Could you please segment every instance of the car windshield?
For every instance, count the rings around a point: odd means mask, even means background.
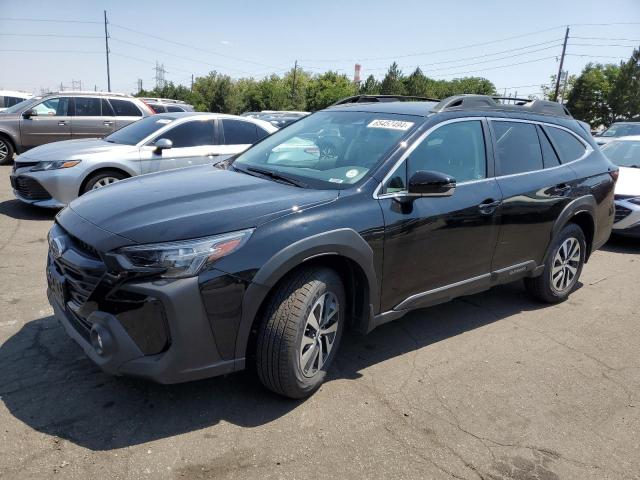
[[[602,147],[602,152],[615,164],[622,167],[631,167],[640,168],[640,140],[630,141],[632,140],[624,140],[622,141],[614,141]]]
[[[239,156],[233,163],[234,168],[250,173],[257,170],[272,177],[277,176],[294,179],[299,183],[318,188],[340,189],[356,183],[365,177],[369,171],[373,170],[389,151],[411,132],[423,119],[417,116],[367,112],[347,111],[322,111],[306,117],[266,138]]]
[[[153,115],[130,124],[105,137],[103,137],[106,142],[128,145],[136,145],[153,133],[176,120],[175,118],[161,115]]]
[[[20,111],[24,108],[32,104],[34,104],[38,101],[42,99],[42,97],[32,97],[32,98],[24,100],[6,109],[3,113],[9,113],[7,114],[16,113]]]
[[[609,128],[602,133],[601,136],[606,137],[617,137],[635,135],[640,135],[640,122],[635,124],[623,123],[616,123],[612,124]]]

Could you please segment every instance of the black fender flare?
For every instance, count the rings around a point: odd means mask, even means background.
[[[596,217],[597,204],[595,198],[591,195],[587,195],[577,198],[568,203],[557,218],[550,234],[549,245],[561,230],[577,215],[581,213],[588,213],[593,223],[593,228],[594,234],[597,230]],[[549,254],[548,248],[542,264],[545,264]],[[589,253],[591,252],[593,245],[588,245],[587,249]]]
[[[247,289],[243,298],[241,318],[236,339],[236,369],[244,369],[244,359],[252,325],[260,307],[272,288],[289,272],[305,262],[322,256],[333,255],[344,257],[357,263],[366,276],[369,290],[369,300],[372,304],[367,310],[368,321],[371,321],[373,310],[378,308],[379,296],[379,288],[374,266],[374,258],[373,251],[367,242],[354,229],[344,228],[321,233],[299,240],[284,248],[269,259],[258,271]]]

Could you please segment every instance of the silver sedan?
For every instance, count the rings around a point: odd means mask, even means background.
[[[160,114],[145,118],[127,126],[103,138],[72,140],[52,143],[31,149],[15,159],[11,182],[16,198],[24,202],[44,207],[57,208],[63,207],[82,194],[132,176],[209,163],[216,163],[243,151],[257,141],[278,129],[269,123],[254,119],[229,115],[191,112]]]

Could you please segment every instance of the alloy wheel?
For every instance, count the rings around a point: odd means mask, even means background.
[[[2,140],[0,140],[0,163],[4,161],[7,157],[9,153],[9,148],[6,142]]]
[[[108,176],[100,179],[94,183],[91,189],[94,190],[94,189],[98,189],[111,184],[115,183],[120,180],[116,177],[112,177]]]
[[[557,292],[562,293],[572,288],[577,279],[577,273],[580,265],[581,257],[581,250],[579,240],[573,237],[569,237],[561,244],[554,258],[551,273],[551,282],[552,286]]]
[[[299,357],[300,367],[305,377],[312,377],[318,373],[326,362],[332,350],[337,335],[339,318],[339,305],[337,297],[333,292],[327,292],[317,299],[313,306],[307,319],[301,341],[299,352]]]

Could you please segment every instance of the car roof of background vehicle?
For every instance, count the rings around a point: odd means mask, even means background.
[[[272,132],[275,127],[276,131],[278,129],[270,123],[256,118],[244,117],[237,115],[219,113],[205,112],[170,112],[164,113],[159,114],[164,118],[172,118],[176,120],[185,120],[192,118],[198,118],[202,117],[212,119],[225,119],[225,118],[254,123],[262,127],[271,132]]]
[[[26,99],[34,96],[34,94],[27,92],[23,91],[1,90],[0,91],[0,95],[5,96],[13,96]]]
[[[42,95],[42,97],[52,96],[56,95],[73,96],[90,96],[111,97],[136,98],[131,95],[126,94],[122,93],[109,92],[95,91],[79,91],[65,90],[67,91],[49,92]]]
[[[607,143],[607,145],[618,142],[631,141],[640,141],[640,135],[631,135],[627,136],[615,137],[615,140],[611,140],[613,141]]]

